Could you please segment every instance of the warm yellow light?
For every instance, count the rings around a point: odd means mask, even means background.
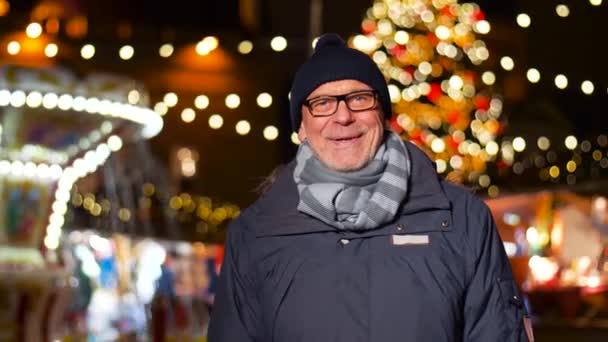
[[[253,49],[253,44],[252,42],[248,40],[243,40],[245,41],[240,42],[238,46],[238,49],[239,53],[244,54],[250,54]]]
[[[555,78],[554,80],[556,87],[560,89],[564,89],[566,88],[568,84],[568,80],[566,76],[561,74],[558,74]]]
[[[297,132],[293,132],[291,135],[290,139],[293,144],[298,145],[301,143],[298,137],[298,133]]]
[[[178,100],[178,96],[174,93],[172,92],[168,92],[170,93],[166,93],[163,98],[164,103],[169,107],[173,107],[177,104]]]
[[[51,58],[56,56],[58,52],[58,46],[54,43],[48,43],[50,44],[46,45],[44,52],[47,57]]]
[[[491,28],[491,26],[489,22],[485,20],[480,20],[474,25],[474,29],[479,33],[482,34],[486,34],[490,32]]]
[[[15,55],[19,53],[21,48],[21,45],[16,41],[12,41],[7,44],[7,52],[12,55]]]
[[[279,133],[278,129],[274,126],[270,125],[272,126],[267,126],[263,131],[263,135],[266,140],[272,141],[276,139],[278,137]]]
[[[237,108],[240,104],[240,97],[236,94],[230,94],[226,97],[225,102],[226,107],[233,109]]]
[[[438,38],[442,40],[445,40],[449,38],[451,34],[450,29],[443,25],[439,25],[435,30],[435,34],[437,37]]]
[[[449,82],[450,88],[457,90],[461,89],[463,87],[464,83],[463,79],[460,76],[454,75],[451,78],[450,76]]]
[[[602,0],[590,0],[590,4],[594,6],[598,6],[602,4]]]
[[[445,147],[445,142],[440,138],[436,138],[432,140],[431,147],[432,151],[436,153],[440,153],[444,151],[446,146]]]
[[[38,107],[42,104],[42,100],[43,98],[41,93],[36,91],[32,91],[34,92],[29,93],[26,98],[26,103],[29,107],[33,108],[37,108]]]
[[[535,83],[539,82],[540,78],[540,73],[537,69],[533,68],[530,68],[527,72],[527,78],[531,83]]]
[[[407,44],[409,40],[409,36],[408,32],[404,31],[397,31],[396,33],[395,31],[394,39],[396,43],[403,45]]]
[[[594,91],[594,85],[591,81],[587,80],[585,80],[581,85],[581,89],[583,92],[584,93],[588,95],[592,94]]]
[[[494,185],[493,185],[488,188],[488,195],[491,197],[496,197],[500,194],[500,190],[498,186]]]
[[[479,177],[478,181],[481,187],[487,188],[491,183],[491,179],[488,175],[484,174]]]
[[[514,62],[512,58],[508,56],[505,56],[501,58],[500,63],[502,68],[508,71],[512,70],[514,67]]]
[[[490,71],[487,71],[482,74],[482,80],[484,84],[488,85],[492,85],[495,83],[496,79],[496,78],[494,73]]]
[[[523,28],[525,28],[529,27],[531,23],[531,19],[529,15],[525,13],[521,13],[516,17],[516,21],[519,26]]]
[[[319,39],[319,37],[316,37],[316,39],[315,37],[311,43],[311,46],[314,50]]]
[[[9,13],[10,9],[10,3],[6,0],[0,0],[0,16],[4,16]]]
[[[168,107],[166,103],[164,102],[159,102],[155,104],[154,109],[155,112],[162,116],[167,114],[168,110]]]
[[[486,145],[485,149],[488,154],[492,156],[498,155],[497,154],[499,150],[499,146],[495,141],[491,141]]]
[[[251,129],[251,126],[249,122],[245,120],[241,120],[236,124],[235,129],[236,127],[236,132],[240,135],[245,135],[249,133]]]
[[[272,97],[269,93],[263,92],[265,93],[260,93],[257,98],[257,105],[263,108],[267,108],[271,106],[273,101]]]
[[[563,4],[560,4],[556,6],[556,12],[558,16],[562,17],[566,17],[568,16],[570,12],[568,6],[567,6]]]
[[[272,49],[275,51],[279,52],[285,50],[287,46],[287,41],[284,37],[280,36],[277,36],[273,38],[270,43]]]
[[[174,50],[174,48],[172,44],[166,43],[167,44],[163,44],[159,49],[159,55],[164,58],[168,58],[169,57],[173,54]]]
[[[526,140],[521,137],[516,137],[513,141],[512,145],[514,150],[518,152],[521,152],[525,150],[526,146]]]
[[[134,54],[134,49],[132,46],[128,45],[125,45],[120,48],[119,53],[120,58],[124,60],[128,60],[132,58]]]
[[[194,110],[191,108],[186,108],[182,110],[181,115],[181,120],[187,123],[193,122],[196,117],[196,114]]]
[[[113,135],[109,137],[107,141],[107,144],[110,149],[110,150],[115,152],[121,149],[123,144],[121,138],[115,135]]]
[[[442,173],[444,173],[447,169],[447,164],[445,160],[441,159],[437,159],[435,160],[436,168],[437,172],[441,174]]]
[[[208,54],[219,46],[219,43],[217,38],[212,36],[208,36],[199,41],[196,46],[196,51],[199,55],[203,56]]]
[[[218,129],[222,127],[223,125],[223,119],[221,115],[217,114],[214,114],[210,116],[208,122],[209,126],[213,129]]]
[[[87,44],[82,47],[80,52],[83,59],[91,59],[95,54],[95,47],[91,44]]]
[[[560,170],[559,167],[555,166],[553,166],[549,169],[549,173],[552,178],[558,178],[560,174]]]
[[[127,99],[130,104],[137,104],[140,100],[141,96],[138,90],[134,89],[131,89],[128,94]]]
[[[206,109],[209,105],[209,98],[205,95],[198,95],[195,99],[194,103],[196,108],[201,109]]]
[[[537,139],[537,146],[542,150],[548,150],[550,146],[550,140],[546,137],[542,136]]]
[[[577,165],[575,161],[571,160],[567,163],[566,167],[568,171],[568,172],[572,173],[576,171],[577,167]]]
[[[39,37],[42,33],[42,28],[40,24],[35,22],[29,24],[26,29],[26,35],[30,38],[35,38]]]
[[[578,143],[577,138],[574,136],[571,135],[565,138],[565,145],[569,150],[573,150],[577,147]]]

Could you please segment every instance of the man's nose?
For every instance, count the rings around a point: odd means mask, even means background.
[[[354,113],[351,112],[348,108],[345,101],[341,100],[342,101],[339,101],[337,105],[338,107],[335,114],[334,113],[333,119],[337,122],[343,124],[347,124],[353,122],[355,118],[354,117]]]

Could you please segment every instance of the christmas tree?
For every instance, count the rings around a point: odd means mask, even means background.
[[[501,130],[502,99],[491,93],[491,86],[496,81],[492,71],[483,71],[483,62],[488,59],[489,53],[485,43],[477,37],[490,31],[490,26],[478,5],[473,3],[460,4],[455,0],[377,0],[367,12],[362,24],[363,34],[351,38],[349,42],[352,46],[369,54],[378,65],[388,80],[394,114],[390,126],[405,139],[417,143],[436,163],[438,172],[450,179],[465,183],[478,183],[484,187],[491,185],[486,166],[498,158],[500,147],[495,141]]]

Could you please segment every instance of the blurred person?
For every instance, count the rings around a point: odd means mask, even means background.
[[[375,63],[366,54],[350,48],[336,34],[326,34],[319,39],[314,53],[296,72],[290,95],[291,122],[301,142],[295,158],[279,172],[268,190],[229,227],[219,285],[212,313],[209,334],[209,342],[257,341],[294,342],[513,341],[532,341],[530,326],[502,244],[487,206],[467,191],[440,179],[431,160],[419,149],[385,128],[392,113],[386,81]]]

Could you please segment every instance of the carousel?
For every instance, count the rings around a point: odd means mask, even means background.
[[[79,77],[69,70],[58,67],[38,68],[18,66],[5,66],[0,69],[0,211],[0,302],[4,306],[0,316],[0,341],[34,341],[53,340],[62,336],[58,326],[72,290],[78,284],[63,265],[59,247],[72,187],[77,180],[93,172],[125,143],[153,137],[163,129],[163,119],[148,107],[149,96],[143,85],[129,78],[111,74],[97,73]]]

